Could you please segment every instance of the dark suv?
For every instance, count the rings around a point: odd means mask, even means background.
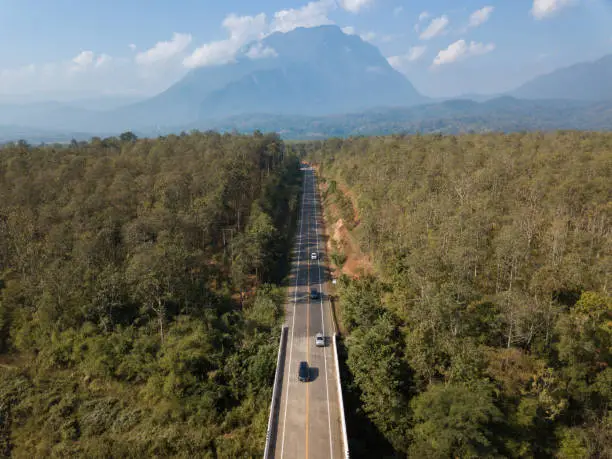
[[[298,376],[298,380],[302,382],[305,382],[309,380],[309,369],[308,365],[306,361],[301,361],[299,365]]]
[[[311,289],[310,298],[313,299],[319,299],[319,291],[318,293],[317,289]]]

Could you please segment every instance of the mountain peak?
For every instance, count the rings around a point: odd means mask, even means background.
[[[362,57],[369,59],[384,59],[378,48],[364,41],[357,35],[346,35],[337,25],[322,25],[315,27],[300,27],[287,32],[277,32],[261,40],[261,46],[272,49],[280,56],[295,61],[317,60],[324,58],[335,58],[357,49]]]
[[[336,25],[324,25],[310,28],[300,27],[287,32],[276,32],[260,40],[245,45],[231,64],[198,68],[191,71],[180,81],[158,96],[115,114],[117,119],[137,120],[142,126],[190,123],[204,119],[208,120],[243,114],[256,113],[310,115],[322,115],[363,110],[374,107],[415,105],[426,101],[405,77],[390,66],[386,59],[375,46],[364,41],[357,35],[347,35]]]
[[[284,113],[296,115],[320,115],[353,111],[382,106],[413,105],[425,100],[404,76],[392,68],[377,48],[355,35],[347,35],[337,26],[326,25],[310,28],[297,28],[285,33],[275,33],[258,42],[248,45],[238,62],[239,74],[224,87],[212,93],[202,102],[201,119],[250,113]],[[247,57],[252,49],[266,50],[271,58],[263,59],[256,67]]]
[[[515,97],[527,99],[565,99],[597,101],[602,100],[612,100],[612,54],[601,57],[594,61],[578,63],[535,78],[529,81],[510,93]]]
[[[335,25],[320,25],[313,27],[307,27],[301,26],[288,31],[277,31],[267,36],[264,40],[272,39],[274,40],[280,37],[294,37],[310,39],[317,38],[334,38],[338,39],[349,35],[345,34],[339,26]]]
[[[278,35],[303,34],[312,36],[317,35],[337,36],[341,35],[345,35],[339,26],[332,24],[325,24],[312,27],[301,26],[285,32],[277,31],[269,36]]]

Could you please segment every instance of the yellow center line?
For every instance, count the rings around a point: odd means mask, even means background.
[[[306,459],[308,459],[309,455],[309,381],[309,377],[306,388],[306,442],[305,455]],[[307,346],[308,348],[309,332],[309,325],[307,325]],[[309,302],[307,312],[307,320],[309,324],[309,314],[310,304]],[[307,360],[310,368],[310,353],[308,349],[308,355]]]
[[[310,306],[310,264],[311,258],[309,253],[307,253],[307,291],[307,331],[306,338],[307,358],[309,373],[308,381],[306,383],[306,430],[305,457],[308,459],[309,455],[309,391],[310,369],[310,350],[309,341],[310,337],[309,330],[310,316],[309,318]],[[310,215],[308,215],[307,233],[308,241],[310,241]]]

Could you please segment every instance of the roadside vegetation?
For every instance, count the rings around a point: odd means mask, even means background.
[[[349,234],[374,265],[371,275],[341,276],[337,285],[346,352],[348,400],[357,395],[361,404],[346,415],[364,418],[357,436],[350,432],[352,457],[399,457],[422,458],[455,457],[612,457],[612,299],[609,292],[612,268],[612,200],[612,134],[577,132],[557,132],[450,136],[427,135],[340,139],[299,144],[302,155],[317,167],[325,185],[325,205],[338,207],[337,218],[348,218],[352,198],[360,218]]]
[[[259,456],[263,453],[284,296],[280,286],[286,271],[299,195],[301,177],[298,160],[274,134],[247,136],[198,132],[144,141],[127,132],[119,138],[98,139],[61,146],[32,147],[23,142],[0,148],[0,457],[193,457],[230,458]]]

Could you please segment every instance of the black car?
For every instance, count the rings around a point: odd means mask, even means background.
[[[301,361],[299,365],[298,377],[299,381],[304,382],[305,382],[309,380],[309,369],[308,365],[306,361]]]
[[[318,293],[317,289],[311,289],[310,298],[313,299],[319,299],[319,291]]]

